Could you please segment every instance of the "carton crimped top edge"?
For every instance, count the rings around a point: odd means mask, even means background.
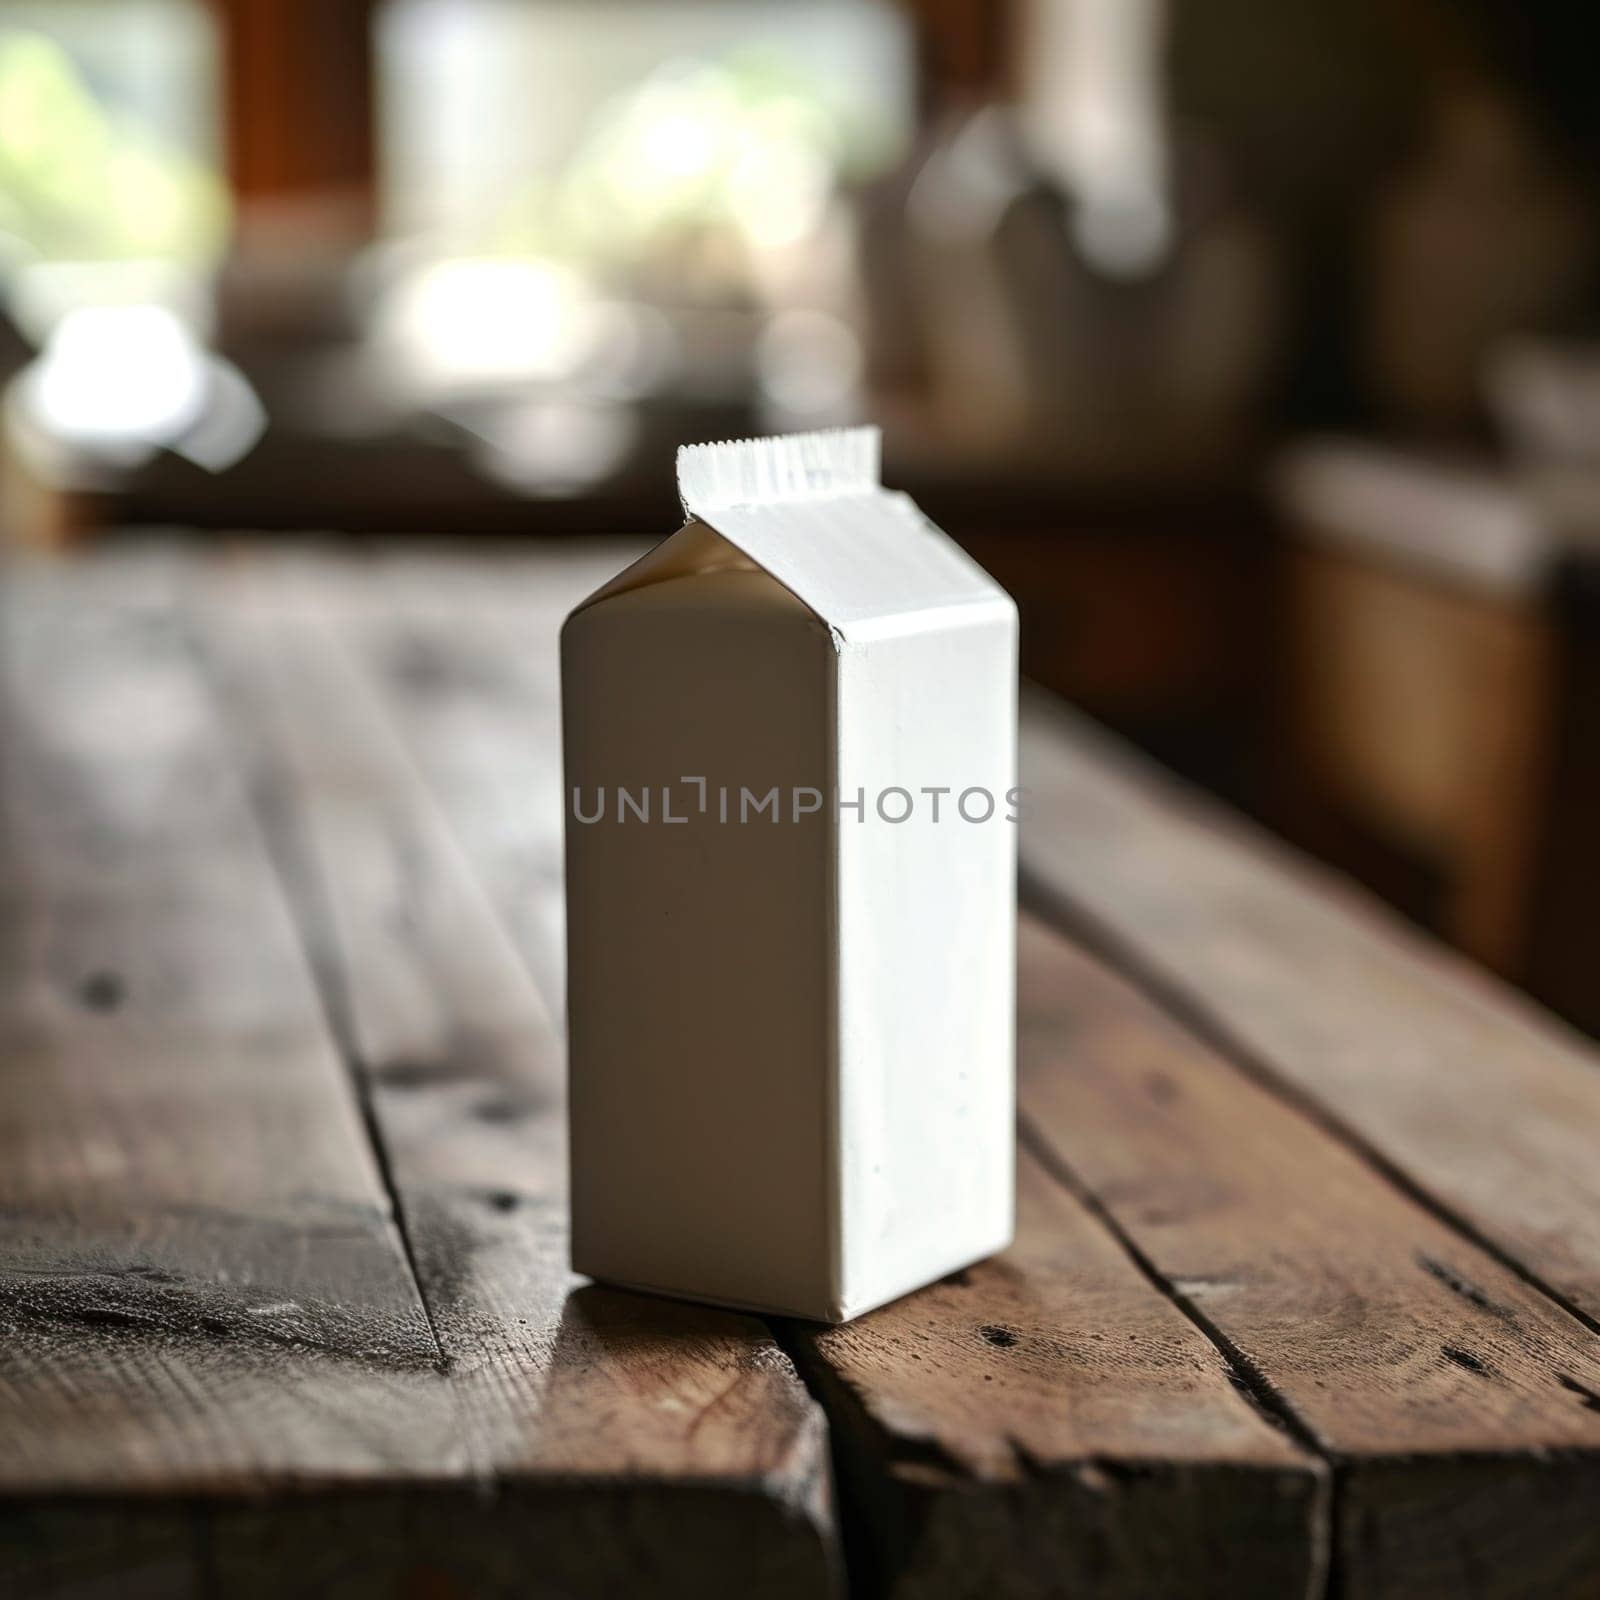
[[[704,515],[726,509],[875,493],[880,489],[881,432],[877,427],[857,427],[680,447],[676,459],[679,496],[686,516]]]

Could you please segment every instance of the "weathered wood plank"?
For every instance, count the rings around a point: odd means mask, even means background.
[[[247,584],[242,605],[219,606],[210,644],[274,790],[262,792],[365,1080],[425,1296],[464,1411],[475,1462],[509,1497],[493,1545],[522,1554],[528,1573],[559,1594],[734,1592],[810,1595],[828,1592],[834,1558],[825,1424],[787,1359],[755,1319],[583,1285],[567,1268],[561,1043],[540,998],[328,609],[341,584],[331,564],[295,599],[282,585]],[[533,740],[529,759],[550,761],[554,744]]]
[[[31,1593],[90,1586],[127,1553],[161,1592],[180,1593],[203,1579],[206,1515],[178,1504],[445,1475],[464,1470],[463,1434],[360,1118],[258,835],[165,598],[161,562],[133,561],[77,572],[10,573],[0,604],[0,1061],[0,1587]],[[115,1502],[173,1500],[123,1521]]]
[[[1029,891],[1122,969],[1137,973],[1232,1055],[1284,1087],[1407,1184],[1540,1281],[1593,1324],[1600,1323],[1600,1063],[1595,1053],[1528,1002],[1404,927],[1359,893],[1145,767],[1115,744],[1040,696],[1025,701],[1023,773],[1031,815],[1022,837],[1022,869]]]
[[[1321,1592],[1327,1533],[1323,1471],[1239,1392],[1222,1354],[1140,1272],[1106,1231],[1026,1153],[1020,1161],[1018,1238],[1005,1254],[840,1328],[793,1327],[789,1334],[830,1409],[864,1527],[862,1559],[885,1591],[898,1597],[1095,1595],[1150,1596],[1316,1595]]]
[[[1338,1593],[1367,1596],[1573,1596],[1592,1593],[1600,1575],[1600,1527],[1593,1510],[1600,1472],[1600,1338],[1544,1295],[1396,1189],[1351,1149],[1210,1050],[1117,976],[1029,918],[1020,937],[1019,1098],[1029,1143],[1099,1206],[1145,1261],[1337,1466],[1334,1569]]]
[[[647,548],[632,541],[606,541],[515,558],[490,555],[442,564],[436,555],[392,552],[378,565],[373,597],[350,638],[385,695],[386,703],[537,982],[558,1019],[565,1010],[562,802],[559,751],[558,633],[567,611]]]

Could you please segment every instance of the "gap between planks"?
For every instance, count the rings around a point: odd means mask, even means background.
[[[1058,884],[1034,875],[1024,866],[1020,875],[1023,902],[1057,930],[1125,976],[1178,1023],[1228,1061],[1238,1071],[1358,1156],[1376,1175],[1596,1335],[1600,1335],[1600,1317],[1543,1278],[1521,1258],[1401,1167],[1344,1117],[1276,1073],[1268,1060],[1247,1046],[1232,1029],[1145,956],[1135,941],[1126,939]]]
[[[1018,1143],[1110,1233],[1144,1277],[1205,1335],[1229,1366],[1238,1386],[1273,1427],[1281,1429],[1307,1452],[1334,1466],[1334,1459],[1269,1379],[1177,1283],[1163,1275],[1153,1259],[1092,1188],[1075,1172],[1066,1157],[1055,1147],[1025,1107],[1018,1107]]]
[[[355,1544],[375,1531],[357,1485],[384,1484],[399,1503],[411,1486],[459,1481],[465,1467],[458,1417],[442,1387],[420,1300],[289,915],[172,610],[173,563],[126,555],[8,572],[0,606],[0,679],[6,747],[0,897],[8,914],[0,950],[0,1191],[5,1199],[0,1257],[0,1400],[8,1449],[0,1454],[0,1590],[84,1592],[120,1582],[131,1591],[182,1594],[235,1577],[230,1593],[261,1593],[239,1556],[270,1493],[295,1527],[312,1501],[342,1509]],[[327,1570],[315,1541],[297,1552],[296,1573],[310,1585]]]
[[[1580,1508],[1600,1482],[1600,1426],[1586,1397],[1600,1389],[1600,1346],[1583,1326],[1370,1170],[1357,1154],[1206,1046],[1124,979],[1028,917],[1021,931],[1020,1095],[1033,1145],[1051,1153],[1158,1274],[1297,1419],[1336,1469],[1335,1582],[1360,1594],[1571,1594],[1574,1571],[1593,1571],[1600,1534]]]
[[[212,613],[228,581],[189,574],[184,616],[200,672],[229,729],[227,742],[314,981],[313,987],[349,1085],[433,1342],[439,1372],[448,1372],[450,1365],[418,1264],[415,1243],[375,1107],[370,1076],[362,1070],[345,973],[334,950],[328,888],[292,818],[295,805],[284,766],[269,758],[261,729],[260,685],[247,682],[248,673],[238,655],[229,658],[212,626]],[[244,628],[251,627],[246,603]]]

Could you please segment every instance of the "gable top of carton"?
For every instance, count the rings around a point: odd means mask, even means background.
[[[1010,618],[1015,611],[1009,596],[957,545],[925,518],[908,496],[882,487],[879,470],[880,434],[872,427],[682,447],[677,454],[678,487],[688,526],[590,599],[591,603],[677,568],[674,546],[691,540],[697,526],[709,529],[771,575],[847,643],[861,643],[890,634]]]
[[[927,614],[976,607],[1010,615],[1013,603],[992,578],[920,512],[909,496],[883,488],[880,475],[880,434],[877,428],[854,428],[680,448],[677,460],[678,487],[685,514],[710,527],[774,577],[849,641],[934,621]],[[982,620],[974,615],[948,618],[949,622]]]

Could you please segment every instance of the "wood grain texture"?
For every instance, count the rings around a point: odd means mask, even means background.
[[[200,1502],[422,1478],[462,1470],[464,1438],[361,1122],[254,824],[220,742],[214,715],[165,602],[163,565],[144,561],[72,574],[9,574],[0,621],[0,809],[0,1439],[0,1588],[23,1593],[76,1592],[128,1558],[131,1586],[178,1593],[200,1580],[211,1524]],[[131,1498],[153,1503],[126,1523],[106,1507]]]
[[[556,1017],[565,1015],[565,947],[558,635],[563,618],[577,603],[648,548],[634,541],[587,541],[580,556],[568,546],[515,560],[490,554],[442,563],[436,554],[390,552],[375,570],[372,596],[356,616],[349,637],[385,698],[384,702]]]
[[[561,622],[577,601],[648,548],[637,541],[590,540],[513,556],[481,548],[385,547],[357,558],[327,552],[274,558],[275,568],[305,594],[315,593],[397,734],[555,1019],[564,1013],[565,942],[557,639]]]
[[[1028,918],[1020,936],[1019,1096],[1028,1142],[1102,1210],[1142,1258],[1336,1467],[1334,1575],[1339,1593],[1404,1596],[1589,1594],[1600,1571],[1600,1526],[1591,1512],[1600,1472],[1600,1337],[1395,1188],[1357,1154],[1218,1056],[1102,965]]]
[[[1020,857],[1026,890],[1118,966],[1146,979],[1193,1024],[1365,1149],[1373,1159],[1548,1287],[1593,1324],[1600,1320],[1600,1073],[1595,1052],[1525,1000],[1403,927],[1361,894],[1153,772],[1071,715],[1035,696],[1024,703],[1023,778],[1031,792]]]
[[[788,1333],[828,1405],[864,1527],[857,1559],[874,1583],[896,1597],[1098,1595],[1312,1595],[1320,1592],[1326,1533],[1322,1470],[1240,1393],[1221,1354],[1132,1263],[1101,1225],[1026,1154],[1020,1162],[1018,1240],[1006,1253],[847,1325],[824,1330],[795,1326]]]
[[[823,1594],[831,1587],[833,1559],[826,1429],[820,1413],[764,1327],[753,1319],[583,1284],[567,1269],[563,1053],[549,1014],[343,636],[332,568],[310,589],[246,583],[244,605],[217,606],[209,644],[242,725],[251,729],[274,833],[362,1074],[428,1307],[463,1410],[475,1467],[507,1496],[502,1522],[482,1542],[520,1556],[549,1592]]]

